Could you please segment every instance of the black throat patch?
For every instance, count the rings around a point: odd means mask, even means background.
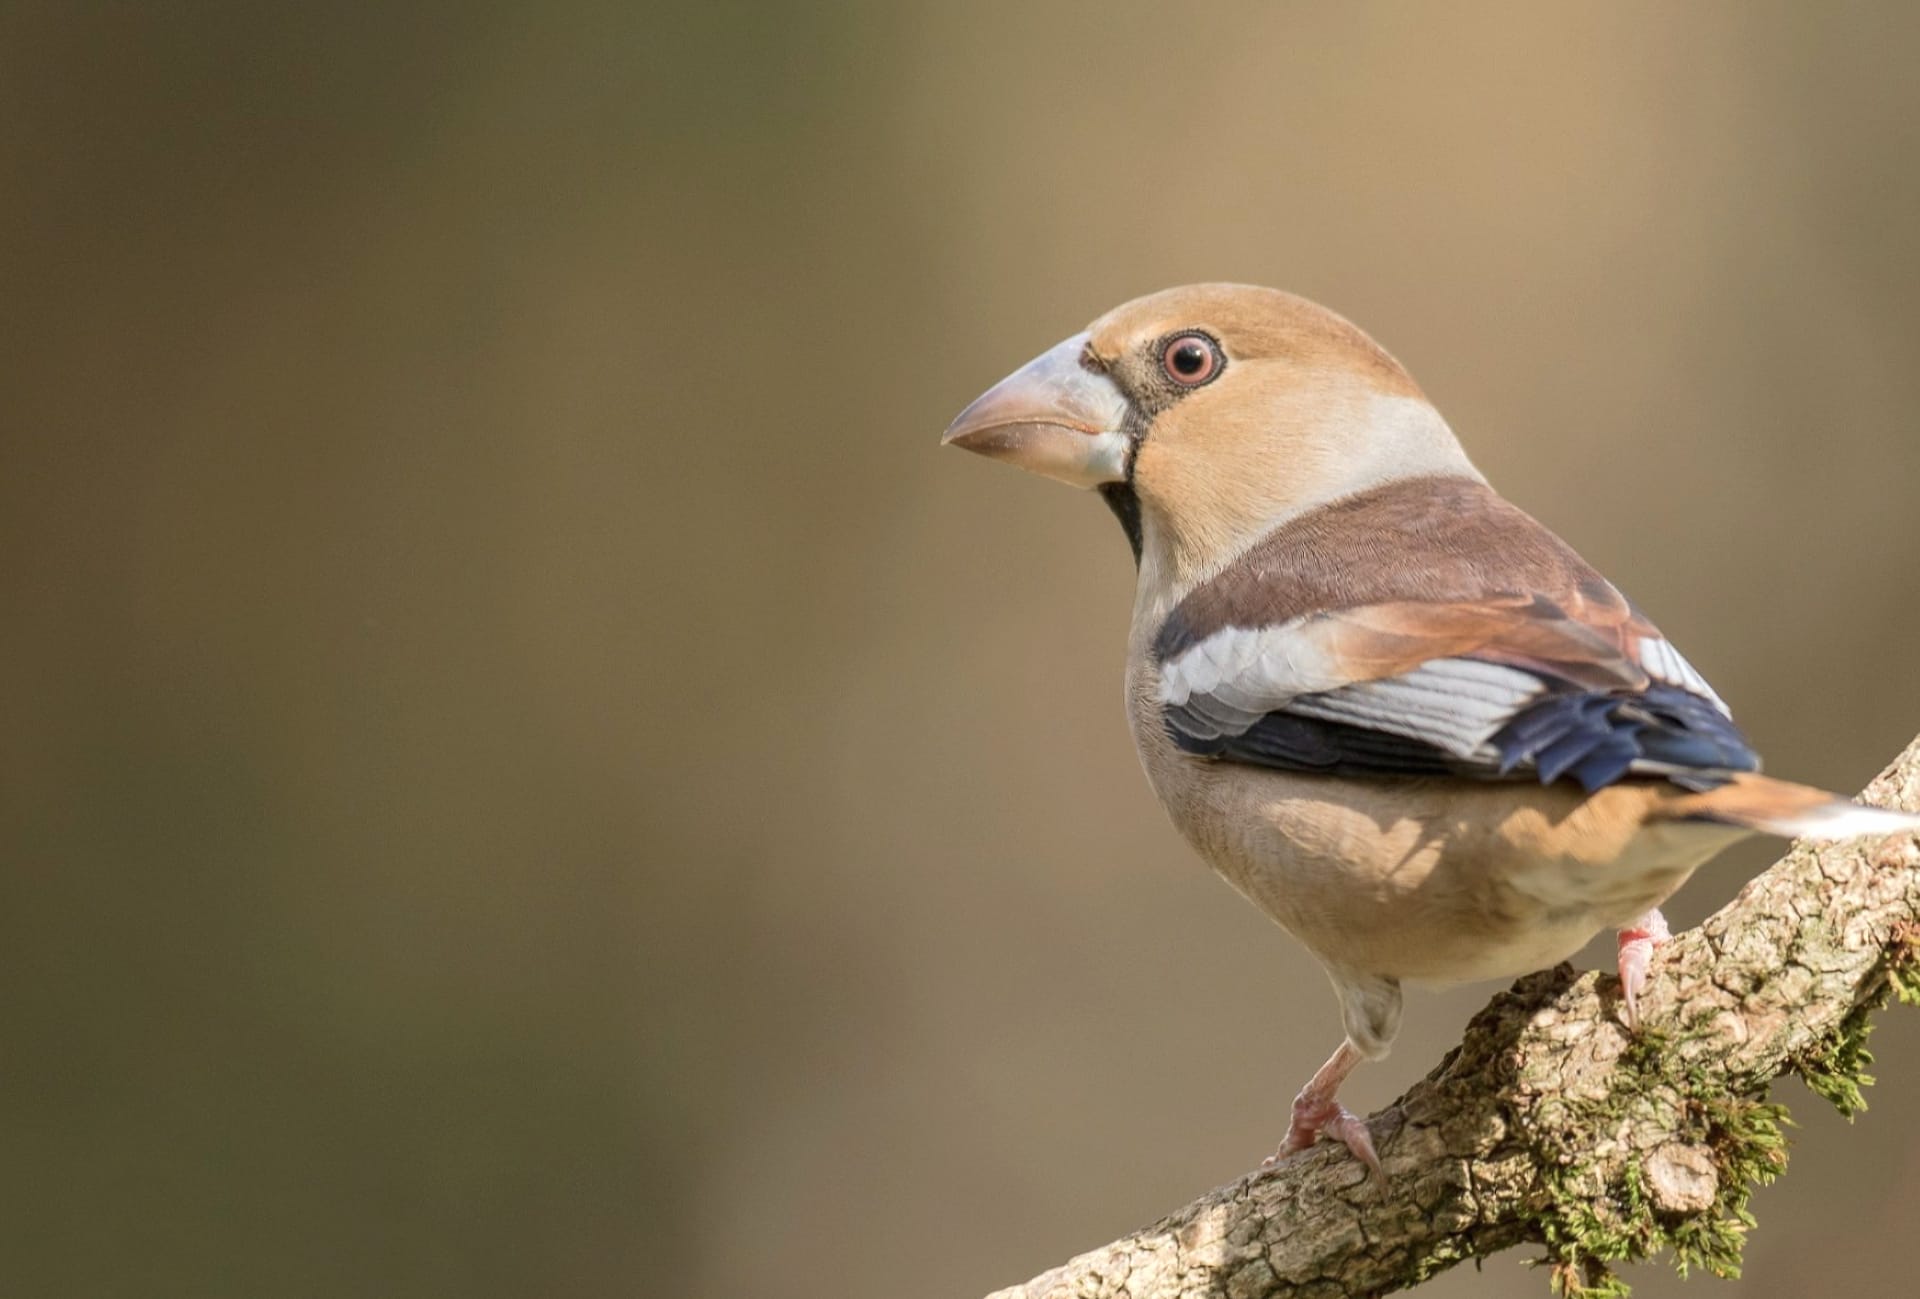
[[[1130,476],[1126,481],[1100,484],[1098,490],[1102,498],[1119,521],[1126,535],[1137,569],[1142,559],[1143,539],[1139,500]]]
[[[1102,498],[1120,523],[1128,541],[1137,570],[1142,560],[1143,536],[1140,501],[1134,485],[1135,465],[1141,446],[1148,434],[1152,418],[1138,403],[1130,399],[1120,427],[1127,437],[1129,444],[1124,470],[1125,477],[1122,482],[1101,484],[1098,489]]]

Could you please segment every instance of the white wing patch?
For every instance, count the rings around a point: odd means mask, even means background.
[[[1643,669],[1656,681],[1683,689],[1707,699],[1725,716],[1732,718],[1731,710],[1704,679],[1669,641],[1658,637],[1642,637],[1637,644]]]
[[[1349,724],[1427,742],[1457,757],[1483,759],[1493,756],[1487,742],[1527,704],[1547,691],[1546,683],[1526,672],[1505,666],[1455,658],[1432,660],[1401,676],[1352,685],[1292,701],[1288,709],[1295,714]]]
[[[1160,701],[1177,707],[1196,694],[1216,695],[1224,688],[1240,687],[1250,698],[1286,700],[1298,695],[1339,688],[1351,681],[1312,633],[1313,618],[1302,618],[1275,626],[1254,629],[1227,627],[1205,638],[1162,665]]]
[[[1244,735],[1266,714],[1285,708],[1297,715],[1353,725],[1427,742],[1459,758],[1490,758],[1489,739],[1524,706],[1547,691],[1546,684],[1530,673],[1500,665],[1456,658],[1435,659],[1399,676],[1355,683],[1316,636],[1315,618],[1304,618],[1264,629],[1226,628],[1189,647],[1162,665],[1159,698],[1164,705],[1185,709],[1180,728],[1198,740]]]
[[[1209,740],[1246,733],[1263,715],[1277,710],[1299,696],[1338,689],[1351,681],[1311,633],[1312,619],[1301,619],[1280,625],[1255,629],[1228,627],[1204,639],[1163,664],[1159,692],[1161,703],[1186,709],[1191,724],[1184,727],[1197,739]]]

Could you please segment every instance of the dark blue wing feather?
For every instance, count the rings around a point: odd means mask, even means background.
[[[1654,683],[1643,692],[1628,694],[1593,692],[1551,694],[1521,711],[1492,740],[1503,776],[1530,764],[1544,784],[1569,776],[1590,792],[1622,779],[1637,762],[1685,770],[1758,771],[1759,757],[1731,721],[1708,700],[1676,687]]]
[[[1415,776],[1456,775],[1479,779],[1534,779],[1545,785],[1569,778],[1590,793],[1634,774],[1660,775],[1688,785],[1688,775],[1759,770],[1759,758],[1732,722],[1712,702],[1676,687],[1656,684],[1639,693],[1567,690],[1550,694],[1523,709],[1491,739],[1499,758],[1497,767],[1465,762],[1432,744],[1364,727],[1302,716],[1282,710],[1266,714],[1242,734],[1200,738],[1177,716],[1186,710],[1169,708],[1167,732],[1180,748],[1191,753],[1290,771],[1349,776]]]

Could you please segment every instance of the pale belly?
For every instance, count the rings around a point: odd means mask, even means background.
[[[1158,729],[1136,726],[1135,736],[1150,779],[1180,832],[1218,873],[1329,965],[1388,978],[1443,983],[1518,976],[1568,959],[1601,930],[1624,926],[1670,896],[1697,867],[1744,833],[1727,827],[1676,821],[1647,823],[1647,813],[1671,792],[1654,784],[1619,784],[1588,797],[1574,787],[1451,779],[1374,781],[1303,775],[1195,758],[1177,750]]]

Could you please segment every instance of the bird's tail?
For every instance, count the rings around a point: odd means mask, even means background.
[[[1831,841],[1865,836],[1920,832],[1920,815],[1863,805],[1834,793],[1750,773],[1732,773],[1717,787],[1673,800],[1662,809],[1662,819],[1701,820],[1735,826],[1787,838],[1803,838]]]

